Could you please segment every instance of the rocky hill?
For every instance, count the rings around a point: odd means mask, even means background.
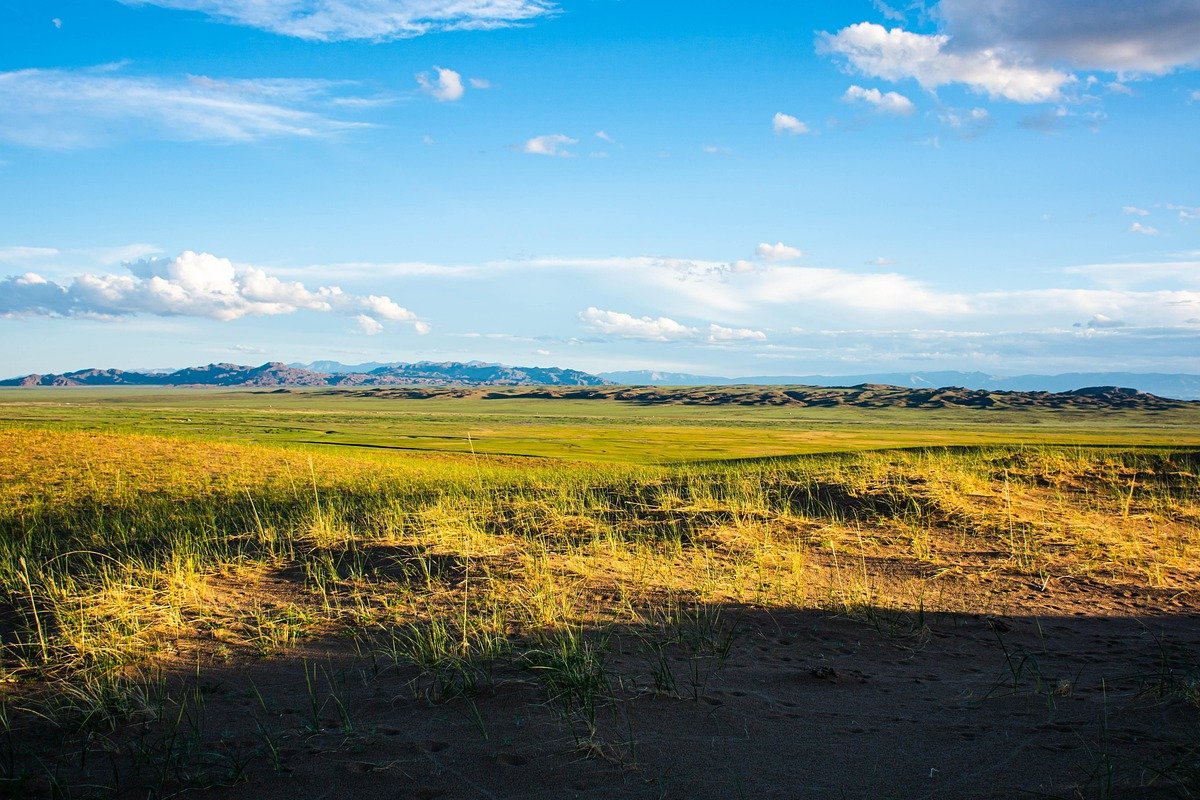
[[[612,401],[648,405],[668,404],[714,406],[724,405],[794,407],[927,408],[1017,409],[1023,408],[1070,409],[1118,409],[1163,410],[1186,407],[1196,402],[1171,400],[1131,389],[1112,386],[1091,387],[1065,392],[1019,392],[972,390],[953,387],[918,389],[879,384],[862,384],[850,387],[719,386],[674,388],[609,386],[568,388],[564,387],[517,388],[501,390],[466,387],[422,387],[418,386],[363,389],[355,393],[364,397],[421,399],[443,397],[469,397],[487,400],[514,399],[579,400]]]
[[[1165,397],[1186,400],[1200,400],[1200,375],[1181,373],[1150,373],[1106,372],[1000,376],[979,372],[944,371],[864,374],[835,376],[825,375],[764,375],[733,378],[685,373],[639,370],[599,373],[599,376],[617,384],[651,386],[732,386],[737,385],[842,387],[870,383],[927,389],[950,386],[989,391],[1046,392],[1061,393],[1087,387],[1112,385],[1131,388]]]

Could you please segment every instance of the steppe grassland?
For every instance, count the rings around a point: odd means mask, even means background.
[[[712,460],[713,439],[695,442],[702,463],[626,463],[487,455],[487,429],[462,438],[468,453],[420,453],[294,445],[286,447],[216,440],[216,426],[200,435],[147,435],[178,415],[176,407],[129,414],[123,432],[91,431],[105,411],[92,406],[58,421],[10,419],[0,436],[0,584],[3,588],[4,720],[31,713],[85,727],[115,724],[146,709],[163,674],[284,655],[312,640],[343,638],[365,653],[418,667],[430,697],[470,694],[495,659],[514,658],[546,679],[550,692],[585,707],[596,661],[590,633],[621,625],[664,630],[717,652],[729,646],[719,619],[723,607],[819,608],[887,627],[918,630],[920,615],[935,611],[1017,613],[1010,590],[1077,579],[1168,590],[1166,596],[1194,593],[1200,576],[1200,460],[1195,449],[1005,445],[817,454],[765,460]],[[593,443],[635,437],[643,453],[655,452],[655,426],[614,424],[611,418],[590,424]],[[698,415],[683,430],[714,429],[739,436],[735,456],[770,436],[770,421],[723,427]],[[675,678],[651,665],[642,680],[680,692]],[[535,447],[548,447],[532,414],[507,424],[532,431]],[[1084,441],[1121,440],[1131,432],[1094,430],[1077,435]],[[973,432],[949,427],[929,435],[972,441]]]

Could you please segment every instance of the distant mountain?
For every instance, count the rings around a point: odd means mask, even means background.
[[[366,362],[359,364],[350,365],[330,360],[319,360],[308,363],[290,363],[290,367],[310,370],[315,372],[331,374],[351,374],[368,373],[379,368],[400,366],[404,362]]]
[[[1068,392],[1093,386],[1122,386],[1163,397],[1187,400],[1200,400],[1200,375],[1159,373],[1074,373],[1051,375],[994,376],[986,373],[947,371],[908,373],[877,373],[842,376],[815,375],[720,377],[643,370],[599,373],[599,377],[624,385],[678,386],[788,385],[829,387],[877,384],[917,388],[959,387],[972,390],[1038,392]]]
[[[465,363],[457,362],[422,362],[382,366],[373,370],[368,375],[387,379],[388,383],[401,384],[515,385],[562,386],[601,386],[610,383],[595,375],[573,369],[510,366],[473,361]]]
[[[59,374],[36,374],[0,381],[0,386],[182,386],[255,387],[443,385],[559,386],[599,386],[609,383],[596,376],[575,370],[555,368],[516,367],[478,362],[464,363],[452,362],[381,365],[366,372],[335,372],[321,371],[274,362],[255,367],[224,363],[182,369],[171,372],[141,372],[112,369],[91,369]]]

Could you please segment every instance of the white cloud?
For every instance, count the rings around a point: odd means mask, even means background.
[[[1193,207],[1168,203],[1162,206],[1168,210],[1177,212],[1180,220],[1193,220],[1200,219],[1200,207]]]
[[[656,341],[667,341],[692,338],[698,334],[697,329],[686,326],[666,317],[651,318],[647,316],[637,317],[624,313],[590,307],[579,314],[580,319],[589,329],[600,333],[628,338]]]
[[[546,0],[120,0],[128,5],[151,5],[180,10],[200,12],[223,21],[308,40],[329,41],[360,39],[380,41],[414,37],[441,31],[494,29],[526,24],[557,11],[555,4]]]
[[[1053,101],[1060,98],[1063,87],[1074,80],[1073,76],[1054,68],[1039,66],[996,49],[958,50],[949,47],[950,37],[944,34],[917,34],[898,28],[887,29],[874,23],[864,22],[846,27],[834,34],[824,33],[818,36],[818,51],[843,57],[853,69],[866,76],[893,81],[914,79],[925,89],[931,91],[948,84],[962,84],[991,97],[1026,103]]]
[[[767,335],[762,331],[746,328],[731,328],[713,324],[709,324],[707,338],[709,342],[750,341],[762,341],[767,339]]]
[[[419,335],[428,335],[432,329],[428,323],[418,320],[413,323],[414,331]]]
[[[794,247],[788,246],[780,241],[773,245],[768,243],[760,243],[756,248],[755,252],[758,257],[764,260],[771,261],[785,261],[799,259],[804,255],[802,251]]]
[[[24,317],[35,316],[109,318],[143,315],[196,317],[227,321],[245,317],[290,314],[302,310],[353,315],[365,331],[370,327],[360,317],[379,325],[375,318],[421,325],[414,314],[385,296],[359,296],[347,294],[335,286],[323,286],[311,291],[300,282],[286,282],[256,267],[236,267],[230,260],[205,253],[186,251],[173,259],[147,259],[126,265],[129,274],[79,274],[65,284],[49,280],[33,272],[0,280],[0,317]]]
[[[773,129],[776,134],[785,134],[796,135],[807,134],[811,132],[807,124],[795,117],[781,112],[774,114],[773,121]]]
[[[1069,64],[1072,68],[1123,73],[1163,74],[1176,68],[1200,64],[1200,5],[1192,0],[1087,0],[1086,4],[1075,0],[941,0],[937,14],[959,47],[1002,50],[1041,64]]]
[[[1103,314],[1096,314],[1086,323],[1086,327],[1091,328],[1098,328],[1102,329],[1109,328],[1117,328],[1126,327],[1127,323],[1121,320],[1112,318]]]
[[[1129,227],[1129,231],[1135,233],[1150,236],[1155,236],[1159,234],[1159,229],[1137,222],[1133,222]]]
[[[488,79],[476,77],[471,77],[468,82],[471,88],[479,90],[487,90],[493,88],[492,84]]]
[[[61,18],[53,18],[50,23],[57,29],[61,29],[63,24]]]
[[[804,318],[806,327],[835,326],[880,329],[965,328],[993,336],[1002,331],[1026,331],[1055,328],[1071,329],[1072,323],[1099,315],[1128,323],[1123,332],[1151,325],[1177,326],[1200,315],[1200,268],[1192,255],[1185,261],[1161,263],[1086,265],[1065,270],[1072,288],[1014,289],[969,292],[927,282],[899,272],[885,263],[861,267],[861,271],[828,267],[804,267],[756,256],[754,260],[737,261],[639,256],[635,257],[581,258],[542,257],[457,265],[406,264],[342,265],[309,268],[304,274],[335,274],[350,279],[414,278],[426,283],[444,280],[485,282],[493,291],[517,292],[518,287],[535,285],[589,300],[578,305],[588,309],[579,319],[591,330],[614,337],[697,345],[740,341],[708,326],[713,319],[732,331],[782,331]],[[630,303],[644,303],[652,297],[656,314],[642,317],[605,309],[623,309]],[[1095,335],[1111,333],[1109,329],[1092,328]],[[375,314],[360,307],[356,313]]]
[[[701,148],[703,152],[710,155],[728,155],[732,154],[732,149],[726,146],[710,145],[706,145]]]
[[[16,264],[32,261],[41,261],[59,256],[59,251],[55,248],[24,246],[11,246],[9,247],[0,247],[0,263]]]
[[[1149,211],[1135,206],[1124,206],[1122,210],[1124,214],[1142,217],[1147,217],[1150,213]]]
[[[858,85],[851,85],[843,95],[843,100],[847,102],[861,102],[873,106],[878,112],[900,115],[910,115],[915,109],[914,104],[905,96],[893,91],[883,93],[878,89],[874,88],[866,89]]]
[[[599,130],[594,134],[596,138],[611,144],[615,142],[612,137],[603,130]]]
[[[577,140],[563,134],[551,134],[534,137],[526,141],[523,147],[523,153],[559,157],[570,157],[575,155],[566,149],[570,145],[577,144]]]
[[[171,77],[137,77],[123,74],[120,65],[77,70],[31,69],[0,73],[0,141],[29,147],[67,149],[93,146],[118,138],[152,138],[179,141],[250,142],[279,137],[329,138],[364,125],[332,117],[326,111],[332,100],[349,86],[344,83],[304,79],[216,80],[201,76]]]
[[[939,115],[939,119],[945,124],[954,129],[971,129],[990,125],[991,119],[989,112],[985,109],[980,107],[976,107],[966,111],[961,111],[954,109],[948,109]]]
[[[872,0],[872,4],[886,19],[899,22],[903,22],[906,18],[903,12],[889,5],[881,0]]]
[[[703,329],[687,326],[667,317],[635,317],[629,314],[590,307],[578,315],[587,328],[595,332],[624,338],[658,342],[692,340],[713,343],[748,341],[761,341],[767,338],[764,332],[748,328],[735,328],[722,326],[714,323]]]
[[[360,329],[365,335],[372,336],[383,332],[384,326],[372,317],[364,314],[361,314],[354,317]]]
[[[420,73],[415,76],[421,90],[430,95],[440,102],[453,102],[462,98],[465,91],[460,73],[451,69],[435,66],[433,70],[435,74],[432,78],[429,73],[425,72]]]

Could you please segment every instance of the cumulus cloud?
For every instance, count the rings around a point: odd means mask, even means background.
[[[470,77],[468,83],[474,89],[481,90],[485,90],[493,88],[492,84],[488,79],[476,77]]]
[[[530,154],[559,157],[570,157],[575,155],[566,149],[571,145],[577,144],[577,140],[564,134],[550,134],[531,138],[524,143],[523,153]]]
[[[767,338],[764,332],[748,328],[735,328],[712,324],[703,329],[682,324],[668,317],[636,317],[625,313],[589,307],[578,315],[580,319],[590,331],[630,339],[661,342],[691,340],[713,343],[748,341],[761,341]]]
[[[941,0],[937,13],[958,47],[974,49],[999,49],[1040,64],[1066,64],[1076,69],[1163,74],[1178,67],[1200,65],[1200,5],[1192,0],[1089,0],[1085,3],[1078,0]]]
[[[432,76],[427,72],[423,72],[416,75],[416,79],[422,91],[430,95],[440,102],[451,102],[459,100],[464,96],[465,90],[460,73],[451,69],[434,66]]]
[[[179,10],[200,12],[221,21],[308,40],[327,41],[362,39],[380,41],[414,37],[441,31],[494,29],[526,24],[556,12],[556,5],[548,0],[120,0],[128,5],[152,5]]]
[[[1086,327],[1105,329],[1126,327],[1127,323],[1122,320],[1112,318],[1103,314],[1096,314],[1086,323]]]
[[[931,91],[948,84],[963,84],[980,93],[1023,103],[1045,102],[1060,99],[1063,87],[1075,80],[1073,76],[1056,68],[1037,65],[996,49],[957,50],[950,47],[950,37],[945,34],[917,34],[898,28],[889,29],[874,23],[862,22],[833,33],[818,34],[818,51],[843,58],[852,69],[866,76],[892,81],[914,79],[925,89]]]
[[[931,10],[938,32],[924,34],[864,21],[831,33],[818,34],[817,50],[842,58],[850,69],[867,76],[893,81],[913,79],[928,91],[956,83],[992,97],[1024,103],[1061,102],[1067,99],[1065,90],[1077,81],[1076,70],[1095,70],[1116,73],[1118,80],[1105,82],[1089,74],[1086,86],[1102,85],[1112,93],[1132,93],[1123,82],[1129,76],[1159,75],[1200,65],[1200,5],[1194,0],[1145,0],[1135,3],[1124,0],[942,0]],[[898,16],[886,15],[892,21],[903,22]]]
[[[1158,229],[1148,225],[1144,225],[1139,222],[1133,222],[1129,228],[1129,232],[1150,236],[1155,236],[1159,234],[1159,230]]]
[[[785,113],[779,112],[774,115],[773,120],[773,130],[777,135],[781,134],[798,135],[807,134],[811,132],[807,124],[796,117]]]
[[[365,335],[372,336],[383,332],[384,326],[372,317],[364,314],[361,314],[354,317],[360,329]]]
[[[875,108],[878,112],[900,115],[910,115],[915,109],[914,104],[905,96],[893,91],[884,93],[875,88],[865,88],[858,85],[851,85],[843,95],[843,101],[865,103]]]
[[[0,317],[54,317],[113,318],[142,315],[194,317],[228,321],[245,317],[290,314],[301,310],[352,315],[366,333],[376,333],[384,327],[377,319],[421,325],[415,314],[385,296],[359,296],[346,293],[336,286],[324,286],[311,290],[299,282],[284,281],[256,267],[236,267],[230,260],[205,253],[186,251],[172,259],[153,258],[127,264],[128,274],[79,274],[66,283],[53,282],[32,271],[0,281]]]
[[[1142,217],[1147,217],[1151,213],[1147,210],[1134,206],[1124,206],[1122,210],[1124,214]]]
[[[652,318],[647,316],[635,317],[625,313],[591,307],[579,314],[580,319],[590,330],[600,333],[628,338],[655,341],[668,341],[692,338],[698,334],[697,329],[686,326],[667,317]]]
[[[762,341],[768,339],[765,332],[748,328],[731,328],[714,324],[710,324],[707,331],[707,340],[711,342],[756,341]]]
[[[755,252],[758,257],[764,260],[771,261],[785,261],[798,259],[803,256],[803,252],[797,248],[789,246],[780,241],[773,245],[768,243],[760,243],[756,248]]]
[[[67,149],[94,146],[118,138],[151,138],[177,141],[250,142],[281,137],[328,138],[365,125],[330,115],[337,99],[344,96],[350,84],[310,79],[281,79],[217,80],[201,76],[169,77],[143,77],[127,75],[119,65],[83,69],[29,69],[0,73],[0,141],[29,147]]]

